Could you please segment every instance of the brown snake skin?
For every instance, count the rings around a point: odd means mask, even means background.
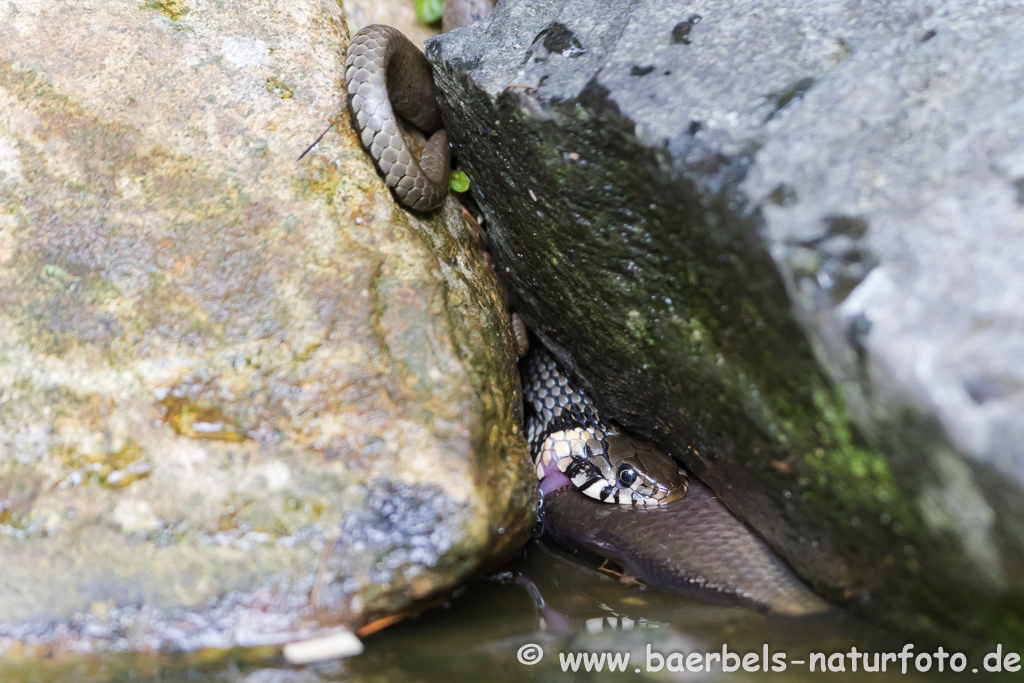
[[[551,463],[565,462],[564,470],[591,499],[570,487],[557,489],[544,496],[543,514],[546,531],[565,544],[583,548],[621,563],[631,574],[654,586],[684,591],[694,587],[732,596],[787,614],[806,614],[828,609],[826,604],[811,593],[750,529],[734,517],[704,486],[694,480],[687,494],[685,477],[664,454],[650,462],[668,461],[672,471],[662,476],[670,493],[638,494],[639,484],[611,486],[626,447],[631,457],[652,450],[622,436],[610,446],[599,439],[581,440],[600,451],[592,461],[605,466],[601,473],[573,465],[574,440],[551,445]],[[346,59],[346,79],[350,107],[362,141],[399,201],[415,211],[429,211],[439,206],[447,195],[451,154],[436,98],[431,67],[422,52],[395,28],[371,24],[353,36]],[[544,391],[527,389],[526,398],[534,402],[541,427],[532,428],[534,457],[543,456],[539,447],[557,432],[543,431],[557,417],[555,408],[573,412],[559,400],[576,395],[555,390],[555,383],[569,381],[560,374],[546,374]],[[470,23],[490,12],[491,0],[447,0],[445,10],[445,29]],[[418,161],[402,133],[399,117],[430,137]],[[586,421],[558,426],[563,438],[569,430],[595,427]],[[517,332],[525,351],[526,329]],[[526,367],[536,366],[536,358],[526,358]],[[561,459],[558,446],[570,454]],[[608,505],[611,499],[623,505]]]
[[[352,37],[346,62],[346,81],[350,106],[363,144],[383,174],[386,183],[405,206],[418,211],[428,211],[438,207],[447,195],[450,166],[450,151],[436,99],[431,68],[424,55],[399,30],[383,25],[369,25]],[[425,134],[431,134],[420,160],[416,159],[400,128],[396,113]]]
[[[385,181],[402,204],[416,211],[429,211],[440,206],[448,192],[450,168],[450,150],[436,98],[431,67],[422,52],[398,30],[389,26],[374,24],[361,29],[351,40],[346,58],[346,83],[350,107],[363,144],[385,177]],[[491,0],[449,0],[444,7],[444,30],[469,24],[485,16],[493,6]],[[399,117],[430,137],[418,161],[402,132]]]

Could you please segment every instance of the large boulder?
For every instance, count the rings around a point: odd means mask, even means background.
[[[0,558],[0,650],[11,657],[37,653],[251,646],[301,639],[339,625],[351,629],[441,598],[469,574],[518,547],[532,525],[536,486],[519,426],[518,380],[508,314],[474,222],[466,223],[454,201],[429,219],[399,210],[351,130],[341,78],[348,30],[338,3],[329,1],[40,3],[17,0],[0,5]]]
[[[488,21],[428,42],[451,139],[488,219],[492,252],[520,313],[590,390],[605,413],[673,452],[820,591],[834,601],[912,627],[949,628],[1024,642],[1024,373],[1024,260],[1024,17],[1018,4],[911,0],[898,3],[821,3],[812,0],[636,3],[629,0],[525,0],[502,3]]]

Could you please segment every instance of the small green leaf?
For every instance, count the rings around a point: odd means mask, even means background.
[[[470,182],[464,171],[455,171],[450,174],[450,187],[453,191],[461,193],[469,190]]]
[[[429,24],[437,22],[441,19],[443,11],[443,0],[415,0],[415,10],[418,18],[421,22]]]
[[[50,264],[45,264],[44,269],[44,273],[49,277],[64,279],[69,275],[68,271],[56,265]]]

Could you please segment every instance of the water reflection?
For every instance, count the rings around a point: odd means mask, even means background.
[[[855,645],[860,652],[897,652],[908,639],[866,624],[842,612],[799,618],[768,615],[742,606],[712,603],[685,596],[650,589],[575,559],[540,540],[528,545],[521,558],[497,574],[473,584],[444,607],[382,632],[366,641],[367,653],[346,665],[347,671],[338,680],[365,681],[567,681],[665,680],[669,681],[762,680],[767,676],[779,682],[820,680],[823,674],[792,662],[809,659],[809,652],[846,653]],[[757,653],[759,660],[767,644],[770,656],[785,652],[787,666],[784,672],[749,671],[722,674],[720,661],[712,663],[714,672],[669,672],[647,673],[648,645],[654,654],[721,652],[724,644],[732,654]],[[586,672],[583,660],[577,673],[563,673],[561,656],[583,653],[630,653],[626,673]],[[545,653],[538,663],[528,666],[516,661],[519,649],[530,644],[539,645]],[[887,673],[870,674],[872,680],[933,680],[923,675],[903,674],[890,662]],[[863,680],[862,666],[854,674],[846,657],[847,674],[824,673],[830,680]],[[651,664],[657,668],[659,658],[652,655]],[[742,659],[730,660],[730,665],[742,664]]]
[[[892,682],[948,680],[959,674],[915,673],[901,674],[899,662],[888,664],[886,673],[864,673],[861,662],[854,674],[849,658],[844,656],[846,673],[809,672],[810,653],[849,653],[852,647],[871,653],[899,652],[906,642],[916,643],[916,653],[935,650],[936,644],[867,624],[841,611],[806,617],[787,617],[766,614],[743,606],[721,604],[643,587],[593,563],[579,560],[541,540],[531,542],[514,562],[460,590],[447,604],[367,637],[363,656],[307,667],[287,667],[275,651],[237,653],[236,658],[218,651],[203,665],[203,654],[167,659],[75,665],[66,671],[23,680],[88,682],[157,681],[164,683],[432,683],[551,681],[753,681],[766,679],[783,683],[830,680]],[[712,663],[713,671],[669,672],[667,659],[658,673],[648,672],[648,651],[664,657],[672,653],[684,653],[673,662],[689,664],[686,653],[722,653],[723,644],[739,657],[728,662],[739,670],[723,674],[721,658]],[[605,652],[630,657],[624,671],[609,672],[607,658],[600,672],[585,670],[585,661],[578,660],[578,672],[563,671],[562,662],[567,655]],[[533,665],[522,664],[516,657],[525,646],[540,646],[545,654]],[[755,653],[758,658],[757,671],[743,671],[743,655]],[[976,681],[992,680],[983,673],[970,673],[981,657],[975,656],[964,673]],[[772,672],[778,654],[785,654],[786,671]],[[770,663],[766,674],[760,662],[767,645]],[[650,663],[657,667],[660,658],[653,654]],[[523,656],[537,656],[529,647]]]

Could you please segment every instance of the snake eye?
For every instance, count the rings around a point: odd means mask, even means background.
[[[638,475],[635,469],[630,465],[621,465],[618,470],[617,478],[621,484],[627,487],[631,486],[636,480]]]

